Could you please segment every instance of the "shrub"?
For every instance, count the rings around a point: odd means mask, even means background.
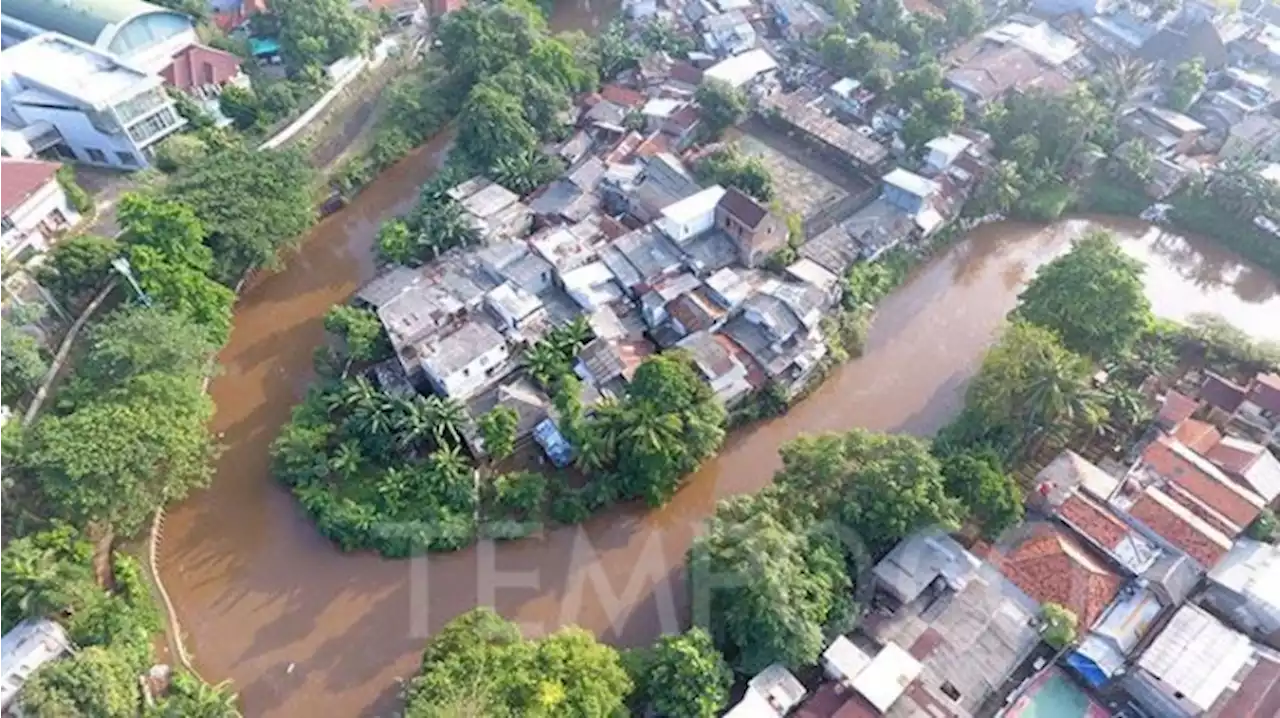
[[[70,165],[64,165],[56,171],[56,179],[66,195],[69,202],[76,211],[82,214],[89,211],[94,205],[90,195],[76,183],[75,168]]]
[[[208,145],[196,135],[190,134],[178,134],[167,138],[161,142],[157,148],[154,161],[157,168],[166,173],[171,173],[192,165],[205,157],[209,151]]]
[[[1043,605],[1041,612],[1041,618],[1044,623],[1042,630],[1043,640],[1051,646],[1059,650],[1073,643],[1077,636],[1078,617],[1071,611],[1060,605],[1053,603],[1048,603]]]

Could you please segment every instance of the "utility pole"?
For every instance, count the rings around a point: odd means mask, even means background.
[[[148,307],[152,306],[150,298],[139,285],[132,271],[131,265],[125,257],[116,257],[111,262],[111,266],[126,279],[135,292],[141,302]]]

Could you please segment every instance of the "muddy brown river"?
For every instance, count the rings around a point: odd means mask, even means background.
[[[866,355],[838,369],[820,389],[786,416],[731,436],[720,455],[697,472],[669,506],[654,512],[620,507],[581,526],[555,529],[532,539],[411,561],[388,561],[369,554],[343,554],[319,534],[269,472],[268,447],[311,378],[311,354],[323,338],[322,315],[372,275],[371,242],[379,222],[410,207],[448,142],[440,137],[385,174],[343,211],[319,224],[280,273],[255,280],[240,296],[230,343],[219,357],[225,369],[210,388],[218,409],[213,425],[226,445],[213,486],[169,511],[161,553],[161,574],[175,602],[199,669],[208,680],[233,679],[248,716],[390,716],[398,707],[399,678],[413,675],[425,639],[448,620],[478,604],[492,605],[533,634],[578,623],[611,643],[636,646],[681,625],[685,611],[683,557],[691,539],[720,497],[757,490],[770,481],[780,444],[802,433],[857,427],[920,434],[932,433],[959,411],[964,387],[1025,280],[1092,222],[1118,231],[1129,251],[1148,262],[1147,286],[1158,313],[1179,318],[1198,311],[1216,311],[1257,336],[1280,340],[1280,289],[1275,278],[1214,245],[1162,233],[1142,223],[1071,219],[1048,228],[1007,222],[982,228],[919,270],[905,286],[885,300],[871,330]]]

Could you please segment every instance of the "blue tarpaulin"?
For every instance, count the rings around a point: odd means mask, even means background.
[[[1073,652],[1066,657],[1065,663],[1071,668],[1089,685],[1096,688],[1105,685],[1109,679],[1107,675],[1092,659],[1077,652]]]
[[[572,447],[551,418],[545,418],[532,430],[535,439],[556,467],[562,468],[568,465],[573,456]]]
[[[251,52],[254,57],[264,57],[277,55],[281,49],[278,40],[272,37],[254,37],[249,39],[249,43]]]

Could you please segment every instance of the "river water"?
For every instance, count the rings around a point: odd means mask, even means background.
[[[270,477],[268,447],[311,379],[311,352],[323,339],[322,315],[373,274],[370,246],[379,222],[412,206],[418,186],[432,174],[449,139],[438,138],[383,175],[347,208],[318,225],[280,274],[262,277],[245,289],[237,306],[231,341],[219,357],[225,371],[210,385],[218,409],[213,424],[226,446],[213,486],[169,511],[161,552],[161,574],[176,604],[199,669],[208,680],[233,679],[248,716],[388,716],[398,707],[398,679],[412,675],[427,635],[477,603],[495,606],[532,634],[574,622],[621,646],[646,643],[663,631],[679,629],[686,607],[682,560],[692,538],[719,498],[764,487],[778,464],[777,448],[800,433],[859,427],[927,435],[959,411],[965,385],[1027,278],[1093,222],[1117,231],[1128,251],[1148,262],[1147,286],[1158,313],[1177,318],[1198,311],[1216,311],[1257,336],[1280,340],[1280,289],[1275,278],[1208,242],[1183,240],[1140,223],[1073,219],[1049,228],[1007,222],[982,228],[926,265],[884,302],[870,331],[866,355],[838,369],[821,388],[785,416],[731,436],[720,455],[697,472],[669,505],[656,512],[626,507],[525,541],[411,561],[388,561],[369,554],[342,554],[316,533],[291,496]]]

